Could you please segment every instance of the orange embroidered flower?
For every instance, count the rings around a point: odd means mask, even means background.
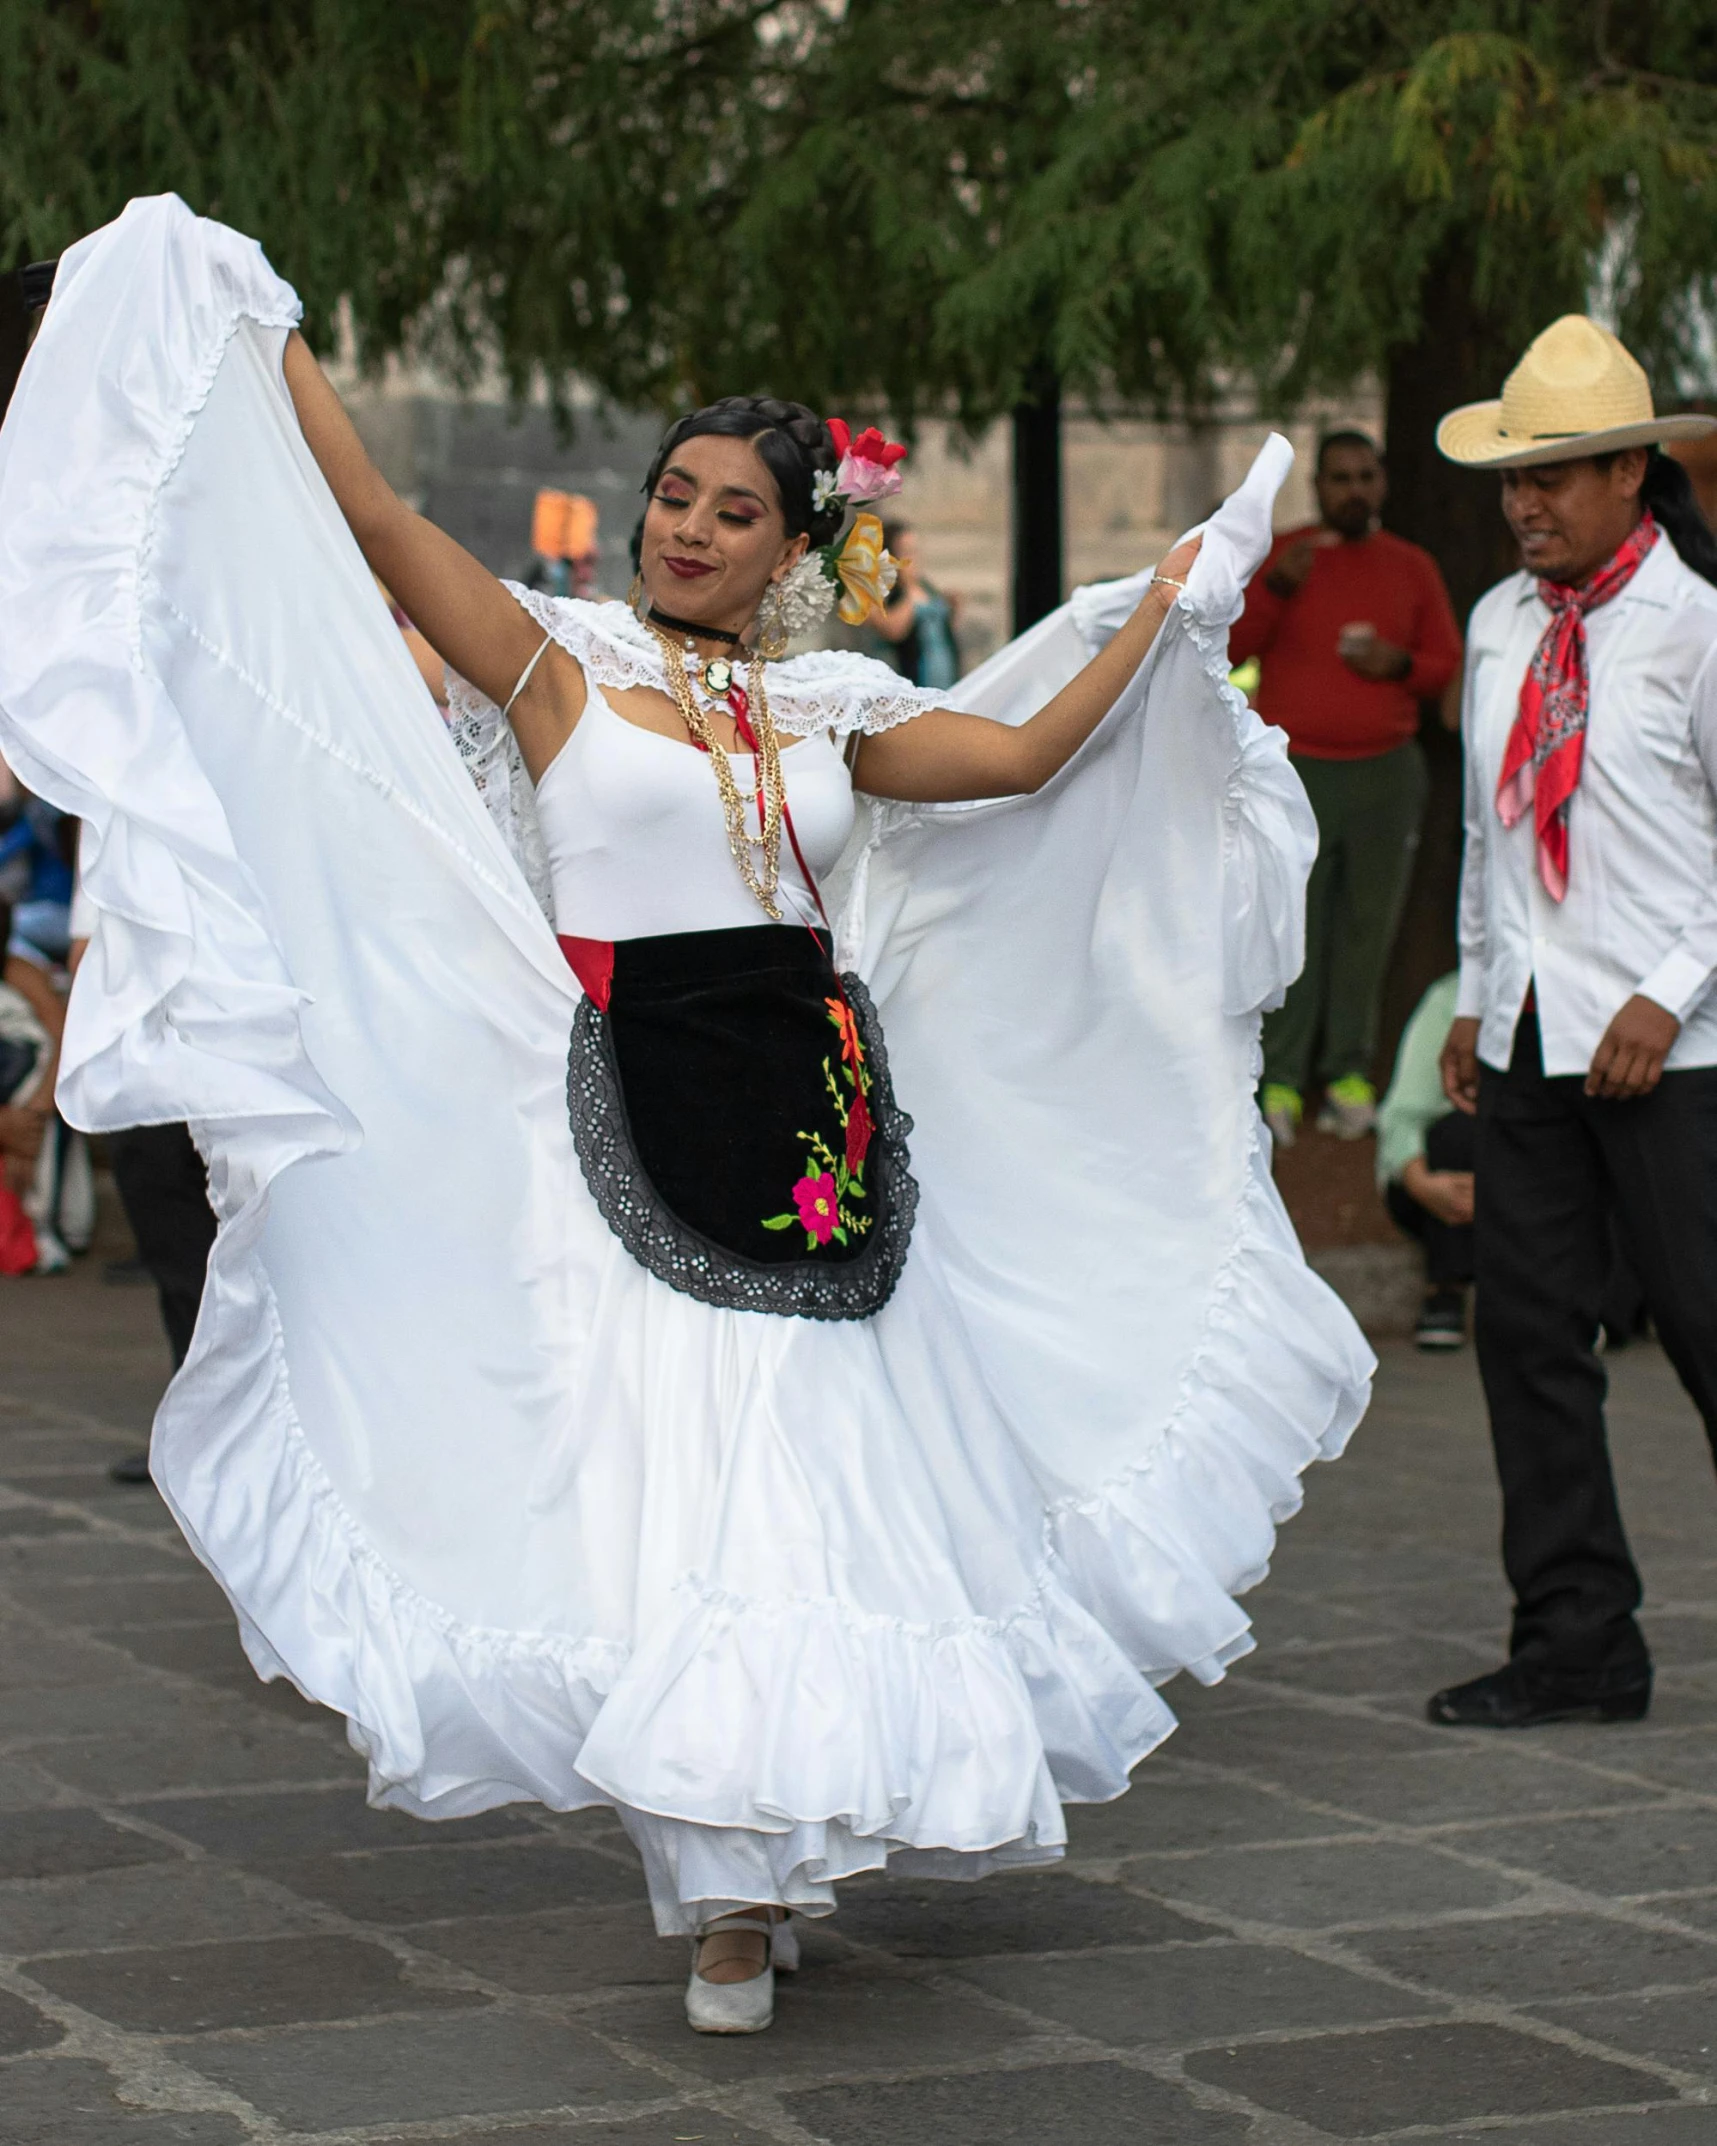
[[[831,1020],[841,1032],[841,1056],[844,1063],[851,1064],[855,1069],[863,1063],[864,1054],[855,1016],[844,999],[826,998],[825,1003]]]

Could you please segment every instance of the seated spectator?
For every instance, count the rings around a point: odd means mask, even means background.
[[[6,797],[0,807],[0,896],[11,903],[11,923],[7,942],[10,953],[53,963],[64,962],[69,946],[69,909],[78,823],[23,790],[9,777]]]
[[[1377,1172],[1379,1185],[1393,1220],[1424,1246],[1427,1287],[1415,1328],[1415,1343],[1424,1350],[1457,1349],[1465,1340],[1466,1293],[1473,1278],[1473,1243],[1475,1119],[1451,1109],[1442,1087],[1439,1058],[1454,1012],[1458,975],[1453,971],[1430,986],[1410,1019],[1399,1046],[1393,1077],[1378,1112]]]
[[[1425,1350],[1459,1349],[1465,1339],[1466,1293],[1474,1278],[1474,1154],[1477,1119],[1449,1108],[1440,1080],[1439,1055],[1453,1015],[1458,974],[1453,971],[1429,987],[1403,1033],[1389,1089],[1378,1109],[1377,1181],[1392,1219],[1424,1246],[1427,1288],[1415,1328],[1416,1345]],[[1600,1308],[1600,1347],[1614,1351],[1648,1330],[1649,1313],[1638,1278],[1611,1215],[1608,1272]]]
[[[41,1275],[61,1272],[90,1245],[95,1232],[96,1208],[93,1168],[88,1139],[62,1120],[53,1101],[66,1009],[61,973],[51,966],[34,942],[19,935],[15,922],[0,973],[9,1003],[23,1006],[48,1045],[35,1078],[14,1090],[10,1134],[0,1142],[8,1151],[35,1237],[36,1257],[31,1271]]]
[[[34,988],[19,989],[12,976],[23,966],[8,960],[0,977],[0,1275],[37,1272],[42,1251],[20,1197],[34,1182],[52,1109],[51,1098],[59,1029],[41,1017],[54,1009],[38,1005]],[[11,927],[10,905],[0,897],[0,944]],[[18,978],[28,986],[30,971]]]

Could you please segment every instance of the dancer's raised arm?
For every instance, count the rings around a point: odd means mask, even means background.
[[[437,653],[497,704],[505,705],[543,638],[541,628],[486,567],[438,527],[406,506],[371,461],[336,392],[302,338],[294,331],[288,338],[284,361],[285,379],[307,442],[366,559]],[[533,778],[546,766],[583,710],[585,679],[576,661],[557,645],[548,650],[511,717]]]
[[[1032,718],[1016,726],[953,710],[934,710],[910,722],[866,738],[855,757],[854,785],[873,795],[910,801],[935,802],[1024,794],[1039,790],[1080,748],[1111,709],[1146,656],[1199,550],[1200,537],[1185,540],[1166,556],[1132,616],[1089,663]]]

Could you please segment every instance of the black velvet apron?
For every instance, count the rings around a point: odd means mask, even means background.
[[[576,1150],[598,1208],[623,1245],[650,1271],[685,1293],[716,1306],[819,1318],[867,1318],[891,1295],[905,1259],[918,1192],[907,1166],[910,1121],[894,1103],[879,1020],[859,978],[834,973],[825,937],[797,926],[767,925],[600,942],[563,938],[560,944],[588,993],[574,1018],[567,1100]]]

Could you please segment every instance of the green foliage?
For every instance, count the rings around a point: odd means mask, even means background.
[[[1717,22],[1707,0],[1643,0],[1624,15],[1586,0],[1211,0],[1170,12],[1127,0],[417,0],[409,9],[371,0],[0,0],[0,249],[46,253],[115,212],[129,194],[165,188],[259,236],[324,335],[343,296],[366,351],[390,349],[413,324],[461,363],[498,355],[514,385],[581,374],[635,405],[763,386],[830,408],[880,398],[905,420],[933,399],[980,421],[1050,376],[1107,400],[1196,405],[1236,365],[1274,399],[1344,382],[1439,329],[1426,300],[1454,272],[1497,338],[1515,345],[1585,292],[1600,262],[1616,288],[1626,333],[1650,360],[1692,364],[1717,254]]]
[[[1517,348],[1558,311],[1582,304],[1598,264],[1608,267],[1628,334],[1649,358],[1692,360],[1717,248],[1717,19],[1703,0],[1650,0],[1629,15],[1625,39],[1605,8],[1547,0],[1297,0],[1290,8],[1248,0],[1205,0],[1175,29],[1133,7],[1094,0],[1080,11],[1101,61],[1095,102],[1018,204],[1013,230],[945,305],[969,333],[996,332],[1025,262],[1053,292],[1059,369],[1073,382],[1146,400],[1196,401],[1209,390],[1212,365],[1243,365],[1276,400],[1386,366],[1391,351],[1438,331],[1423,309],[1438,267],[1455,263],[1497,338]]]
[[[348,295],[362,339],[377,350],[395,344],[438,288],[447,209],[463,187],[457,143],[447,125],[466,63],[469,9],[433,0],[407,8],[366,0],[0,0],[0,259],[49,256],[117,213],[132,195],[176,189],[194,207],[256,235],[304,296],[312,324],[325,333],[338,300]]]

